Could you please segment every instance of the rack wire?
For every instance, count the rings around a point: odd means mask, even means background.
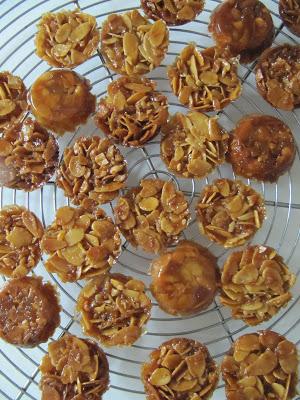
[[[163,341],[175,336],[185,336],[199,340],[206,344],[216,361],[220,362],[233,340],[240,335],[256,330],[246,327],[242,322],[232,320],[229,313],[217,300],[210,308],[196,315],[182,318],[169,316],[159,309],[157,303],[153,300],[153,313],[145,335],[130,348],[111,348],[106,350],[110,365],[111,386],[104,398],[108,400],[137,400],[145,397],[140,378],[140,365],[147,357],[149,352]],[[0,0],[0,70],[8,70],[22,77],[28,86],[49,67],[35,56],[33,42],[36,24],[43,12],[77,7],[88,13],[95,15],[99,24],[112,12],[122,12],[139,7],[139,0],[127,0],[125,4],[117,0],[76,0],[72,1],[50,0]],[[261,184],[245,180],[265,197],[267,208],[267,220],[260,231],[253,239],[253,243],[267,244],[277,249],[298,276],[300,271],[297,261],[300,256],[299,242],[300,234],[300,189],[298,173],[300,166],[299,148],[297,148],[297,156],[292,170],[275,184]],[[33,349],[15,348],[0,342],[0,400],[39,400],[39,362],[47,350],[47,345],[43,344]],[[141,178],[151,175],[173,180],[189,199],[192,213],[202,187],[217,177],[236,178],[227,164],[202,181],[178,179],[167,171],[160,159],[159,142],[157,138],[141,149],[121,149],[128,162],[129,173],[128,186],[134,186]],[[220,0],[207,0],[204,12],[193,22],[183,26],[170,28],[170,48],[163,65],[148,75],[157,82],[158,89],[168,96],[171,113],[185,109],[172,94],[166,76],[166,67],[187,43],[194,41],[201,48],[213,45],[207,31],[208,17]],[[271,108],[256,92],[253,69],[256,63],[240,68],[240,76],[243,82],[243,94],[240,99],[219,113],[220,123],[230,130],[242,115],[253,112],[271,114],[284,120],[291,127],[299,145],[300,133],[300,112],[286,113]],[[0,205],[16,203],[32,209],[41,219],[45,226],[52,221],[57,208],[68,203],[53,181],[31,194],[0,188]],[[60,292],[62,305],[61,324],[51,341],[59,338],[66,332],[82,335],[77,315],[74,311],[77,296],[83,283],[61,284],[55,275],[46,273],[41,261],[35,272],[56,284]],[[300,282],[293,290],[293,299],[279,315],[259,328],[273,329],[285,335],[300,346],[300,317],[298,311],[300,304]],[[143,280],[149,285],[148,267],[151,257],[131,247],[128,243],[123,242],[123,251],[114,269]],[[99,97],[105,95],[107,84],[117,76],[107,69],[99,52],[76,70],[91,81],[94,93]],[[287,31],[279,18],[277,0],[263,0],[271,11],[276,29],[275,43],[297,43],[297,38]],[[200,236],[194,218],[184,234],[186,238],[195,240],[207,247],[218,257],[220,266],[229,252]],[[87,125],[59,139],[61,154],[65,146],[70,144],[79,136],[101,134],[90,120]],[[224,399],[224,388],[221,382],[214,395],[213,400]],[[113,210],[111,204],[103,208],[111,215]]]

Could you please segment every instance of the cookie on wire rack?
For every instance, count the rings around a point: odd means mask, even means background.
[[[100,42],[101,44],[100,50],[105,60],[107,67],[122,75],[144,75],[160,65],[167,52],[169,41],[169,31],[164,21],[160,20],[152,23],[144,17],[137,10],[133,10],[123,14],[111,13],[102,25]]]
[[[36,55],[53,67],[66,68],[72,68],[79,65],[88,59],[96,52],[99,42],[100,37],[96,22],[96,17],[82,12],[78,9],[70,11],[63,11],[56,13],[47,13],[43,14],[37,26],[38,30],[35,37]]]
[[[41,249],[50,256],[45,262],[45,267],[49,272],[56,273],[63,282],[71,282],[83,279],[88,279],[104,273],[114,264],[121,250],[121,241],[119,231],[110,217],[106,216],[105,212],[101,208],[91,213],[81,208],[75,208],[64,206],[57,210],[54,222],[46,228],[41,244]]]
[[[221,367],[223,377],[225,384],[226,397],[228,400],[257,399],[292,400],[297,394],[296,387],[298,380],[298,357],[296,345],[288,340],[283,336],[275,332],[267,330],[251,334],[246,334],[238,338],[233,344],[228,354],[224,357]]]
[[[250,326],[254,326],[268,320],[278,313],[281,308],[285,307],[292,298],[291,289],[295,283],[296,277],[285,263],[282,257],[271,247],[260,245],[250,246],[243,250],[235,252],[229,255],[224,264],[221,277],[221,291],[220,300],[222,304],[230,308],[232,313],[233,318],[242,320]]]
[[[146,395],[148,400],[163,400],[167,398],[186,400],[202,399],[207,400],[211,397],[217,385],[219,378],[219,371],[208,350],[204,345],[195,340],[184,338],[175,338],[161,344],[159,347],[150,353],[150,360],[144,363],[141,370],[141,377],[144,384]]]
[[[60,307],[58,294],[55,287],[50,282],[43,282],[43,278],[34,276],[30,277],[24,277],[9,280],[0,290],[0,337],[7,342],[14,345],[22,347],[34,347],[41,343],[46,342],[54,333],[60,322],[60,315],[61,307]]]
[[[101,399],[103,394],[107,391],[109,383],[109,367],[106,355],[97,343],[93,341],[79,338],[70,334],[66,334],[61,338],[48,344],[48,352],[42,359],[39,367],[41,374],[41,379],[39,385],[42,395],[42,400],[71,399],[80,399],[97,400]]]
[[[77,309],[81,314],[81,324],[85,334],[94,337],[106,346],[115,346],[117,345],[130,346],[142,335],[144,326],[150,318],[151,306],[151,301],[145,293],[146,288],[144,283],[129,276],[116,273],[99,276],[91,280],[85,285],[81,291],[77,301]]]
[[[186,228],[190,219],[190,213],[188,207],[188,203],[181,191],[177,190],[174,183],[158,179],[142,179],[138,187],[128,190],[123,196],[119,197],[117,204],[114,209],[115,220],[122,233],[125,237],[134,247],[138,247],[147,252],[158,254],[169,245],[174,244],[178,241],[180,233]]]

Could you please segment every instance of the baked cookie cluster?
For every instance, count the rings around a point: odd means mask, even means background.
[[[237,59],[228,57],[225,53],[216,47],[212,47],[199,51],[193,43],[183,49],[172,65],[168,66],[168,75],[173,93],[177,96],[180,103],[187,106],[191,109],[204,112],[221,110],[231,102],[237,99],[241,93],[241,83],[237,73]]]
[[[162,127],[161,152],[161,157],[170,171],[176,175],[186,178],[203,178],[224,162],[228,146],[228,134],[219,124],[216,117],[209,117],[199,112],[194,111],[187,114],[177,113],[171,117],[167,124]]]
[[[178,191],[173,183],[157,179],[143,179],[138,187],[128,190],[126,194],[118,199],[114,212],[116,222],[126,239],[135,247],[141,247],[144,251],[156,254],[160,252],[167,246],[177,242],[180,234],[187,226],[190,216],[187,202],[182,192]]]
[[[108,85],[106,97],[100,99],[95,117],[95,122],[98,127],[115,142],[125,146],[136,147],[140,147],[144,145],[158,134],[161,127],[167,122],[168,116],[168,102],[166,97],[156,90],[156,84],[152,81],[146,78],[141,78],[136,77],[121,77],[112,82]]]
[[[124,14],[110,14],[102,25],[101,34],[101,52],[109,68],[118,73],[124,75],[144,75],[160,65],[167,52],[169,41],[169,32],[165,23],[161,19],[153,23],[153,24],[144,17],[135,9]]]
[[[46,269],[50,272],[57,273],[60,278],[63,282],[71,282],[83,279],[88,279],[104,273],[112,266],[119,254],[121,249],[121,243],[119,231],[110,217],[107,217],[104,211],[99,209],[91,213],[81,208],[74,208],[66,206],[58,209],[54,221],[46,230],[41,243],[42,250],[49,255],[45,263]]]
[[[121,274],[115,273],[101,276],[90,281],[82,290],[78,298],[77,309],[81,314],[81,322],[83,329],[86,334],[95,338],[106,346],[119,345],[131,345],[140,337],[143,332],[143,327],[150,318],[151,301],[145,293],[146,288],[143,282]]]
[[[65,196],[69,198],[73,204],[78,205],[88,210],[92,210],[99,205],[107,203],[117,197],[120,190],[124,187],[127,176],[127,164],[119,150],[116,146],[107,139],[102,139],[98,136],[82,137],[78,138],[72,147],[67,147],[64,151],[63,158],[58,169],[56,181],[58,187],[63,189]]]
[[[290,290],[295,283],[296,277],[284,262],[282,257],[272,248],[260,245],[247,247],[245,250],[232,253],[227,259],[223,267],[221,279],[221,303],[227,306],[231,309],[233,318],[242,319],[247,325],[256,325],[268,320],[290,301],[292,297]]]

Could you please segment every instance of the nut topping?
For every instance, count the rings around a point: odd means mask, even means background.
[[[101,52],[105,59],[107,66],[114,71],[123,75],[143,75],[160,65],[167,52],[169,40],[169,33],[166,25],[161,19],[152,24],[135,9],[124,14],[110,14],[103,24],[101,31]]]
[[[221,302],[231,308],[233,318],[241,319],[249,325],[255,325],[268,320],[279,311],[282,307],[286,306],[291,297],[290,289],[295,284],[296,276],[289,269],[281,257],[272,248],[263,246],[251,246],[242,251],[232,253],[226,260],[223,268],[221,281],[222,285]]]
[[[52,342],[48,345],[48,352],[43,358],[40,365],[41,376],[40,387],[42,394],[42,400],[76,399],[99,400],[104,392],[108,389],[109,379],[109,365],[105,354],[97,344],[89,340],[79,338],[69,334],[65,334],[62,338],[56,341]]]
[[[287,111],[291,111],[300,106],[300,45],[293,45],[286,44],[274,47],[266,50],[261,56],[256,67],[256,82],[257,88],[262,97],[273,106]]]
[[[91,213],[81,208],[74,208],[66,206],[58,209],[56,215],[55,221],[47,229],[42,240],[41,245],[43,251],[50,255],[45,264],[46,269],[50,272],[57,273],[60,278],[63,282],[71,282],[82,279],[88,279],[102,274],[108,270],[116,260],[120,252],[121,241],[118,230],[111,219],[107,217],[104,211],[99,209]]]
[[[27,99],[27,91],[25,86],[22,80],[18,77],[13,75],[6,71],[4,72],[0,72],[0,129],[2,130],[13,125],[14,124],[20,122],[24,116],[28,108]]]
[[[31,191],[36,189],[50,180],[55,171],[58,164],[59,150],[58,144],[54,136],[35,121],[28,117],[26,120],[7,129],[0,134],[0,169],[1,167],[0,183],[4,186],[11,188]]]
[[[256,333],[243,335],[235,341],[228,354],[224,357],[221,368],[225,384],[226,396],[228,400],[250,400],[259,399],[289,400],[293,399],[296,394],[297,375],[298,359],[296,346],[277,333],[267,330]],[[285,366],[288,362],[290,366],[287,373],[283,368],[282,362]]]
[[[15,205],[4,206],[0,211],[0,274],[13,278],[19,278],[24,276],[35,267],[41,258],[40,241],[44,232],[42,224],[35,214],[23,207]]]
[[[150,354],[150,361],[142,365],[141,375],[145,388],[147,399],[166,400],[196,400],[201,399],[206,400],[210,398],[217,385],[219,377],[219,372],[217,366],[211,357],[206,347],[200,343],[191,339],[182,338],[172,339],[164,343]]]
[[[69,70],[52,70],[42,74],[33,84],[31,88],[30,95],[31,110],[34,115],[40,124],[58,134],[62,134],[67,131],[74,131],[77,126],[86,122],[88,118],[95,110],[96,98],[91,94],[89,81],[73,71]]]
[[[218,47],[225,49],[231,56],[240,56],[241,63],[248,63],[253,61],[267,48],[271,45],[274,37],[274,26],[270,12],[264,4],[257,0],[225,0],[213,11],[208,28],[211,33]]]
[[[109,84],[107,89],[108,95],[100,99],[97,112],[95,116],[95,123],[109,136],[116,142],[127,146],[138,147],[142,146],[151,139],[158,133],[161,126],[167,122],[168,114],[168,105],[167,98],[163,95],[155,90],[156,84],[149,79],[136,77],[121,77]]]
[[[290,31],[294,34],[298,36],[300,36],[300,1],[298,0],[280,0],[279,3],[279,11],[281,18],[283,22]]]
[[[73,204],[79,205],[85,209],[91,210],[98,206],[109,202],[118,196],[119,190],[123,188],[127,177],[127,167],[126,162],[117,147],[111,143],[109,139],[102,139],[98,136],[82,137],[77,139],[73,146],[65,149],[62,161],[58,170],[56,182],[59,187],[64,190],[64,194],[71,199]]]
[[[217,179],[213,184],[205,186],[201,194],[196,209],[198,219],[199,229],[202,234],[206,235],[212,240],[222,245],[226,248],[240,246],[250,239],[261,226],[265,217],[265,211],[264,202],[260,195],[253,189],[240,181],[233,181],[226,179]]]
[[[141,0],[141,5],[144,11],[150,19],[157,20],[162,19],[169,25],[180,25],[184,24],[193,20],[203,11],[204,5],[204,0]]]
[[[231,137],[228,155],[228,159],[232,164],[235,174],[243,176],[247,178],[254,178],[259,180],[272,182],[277,181],[280,176],[289,170],[294,160],[296,149],[292,132],[287,125],[280,120],[272,116],[252,114],[244,117],[239,121]]]
[[[47,13],[43,15],[37,26],[38,30],[35,40],[36,50],[36,54],[50,65],[56,67],[64,67],[71,68],[80,64],[93,55],[97,48],[99,41],[99,33],[96,26],[96,18],[77,9],[70,11],[64,11],[56,13]]]
[[[180,242],[174,250],[165,252],[152,262],[150,271],[152,278],[152,282],[150,287],[152,294],[158,302],[160,307],[166,312],[175,315],[187,315],[195,313],[208,307],[212,302],[217,291],[218,277],[218,271],[215,257],[206,249],[199,245],[191,241],[184,240]]]
[[[168,67],[168,75],[173,92],[178,98],[181,103],[187,106],[191,109],[202,111],[207,111],[220,110],[239,97],[241,93],[241,83],[237,75],[237,59],[226,57],[217,47],[211,47],[199,52],[193,43],[184,48],[173,64]]]
[[[143,327],[150,318],[151,302],[145,293],[145,286],[142,282],[121,274],[108,274],[96,278],[90,281],[82,290],[78,298],[77,305],[77,309],[82,315],[81,323],[85,333],[94,337],[106,346],[121,345],[131,345],[141,336]]]
[[[157,179],[145,179],[140,182],[140,186],[129,190],[124,196],[120,197],[114,211],[116,222],[126,239],[135,247],[140,247],[145,251],[157,254],[161,252],[166,246],[176,243],[181,232],[186,228],[190,218],[187,201],[186,201],[182,192],[177,191],[173,183]]]
[[[11,344],[24,347],[33,347],[48,340],[53,334],[60,322],[60,318],[59,313],[61,309],[59,302],[58,295],[53,285],[48,282],[44,283],[41,277],[23,277],[9,280],[0,291],[0,337],[4,340]]]
[[[170,171],[179,176],[193,178],[203,178],[219,165],[225,161],[225,155],[227,148],[228,135],[220,126],[217,121],[217,117],[210,117],[198,112],[191,112],[186,115],[177,112],[162,129],[163,136],[161,142],[161,157]]]

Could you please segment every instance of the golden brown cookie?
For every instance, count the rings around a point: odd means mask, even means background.
[[[16,124],[7,129],[0,134],[0,180],[2,185],[14,189],[20,189],[26,191],[32,191],[38,188],[50,180],[57,168],[59,156],[59,148],[58,143],[54,136],[39,124],[37,121],[28,118],[21,123]]]
[[[233,318],[238,319],[242,319],[247,325],[256,325],[271,318],[283,307],[291,300],[292,296],[290,289],[295,284],[296,277],[289,269],[280,255],[272,248],[261,245],[247,247],[245,250],[232,253],[226,260],[222,270],[221,285],[222,290],[220,299],[222,304],[228,306],[231,310]]]
[[[29,97],[31,105],[31,110],[35,117],[40,124],[56,133],[61,134],[67,131],[74,131],[77,126],[85,123],[90,115],[95,111],[96,99],[94,95],[90,92],[91,87],[89,81],[73,71],[69,70],[52,70],[44,73],[36,79],[31,88]]]
[[[42,393],[41,400],[61,400],[65,399],[80,400],[98,400],[102,398],[102,394],[108,389],[109,381],[109,368],[108,361],[104,352],[95,342],[86,339],[82,339],[66,333],[62,338],[56,341],[52,342],[48,345],[48,353],[42,358],[40,366],[41,378],[39,386]]]
[[[253,178],[261,181],[274,182],[278,180],[280,176],[287,172],[292,165],[295,157],[296,149],[294,138],[292,132],[286,124],[277,118],[266,115],[251,114],[242,118],[237,124],[231,137],[228,153],[227,152],[228,160],[232,165],[235,174],[251,179]]]
[[[156,90],[156,83],[146,78],[134,77],[120,77],[108,85],[106,97],[100,99],[95,117],[95,123],[100,129],[117,143],[127,146],[136,147],[140,147],[157,135],[162,125],[166,123],[168,116],[168,102],[166,97]]]
[[[143,179],[138,187],[128,190],[126,194],[118,199],[114,212],[116,222],[124,236],[133,246],[142,248],[144,251],[157,254],[161,252],[167,246],[177,242],[180,234],[187,226],[190,218],[190,214],[188,208],[188,204],[182,192],[177,190],[173,183],[158,179]]]
[[[132,10],[124,14],[110,14],[102,25],[101,34],[101,52],[109,68],[122,75],[144,75],[160,65],[166,54],[169,42],[169,32],[165,22],[159,20],[152,24],[136,10]]]
[[[14,75],[7,71],[3,71],[5,72],[0,72],[0,130],[4,130],[5,128],[9,127],[15,123],[19,123],[26,113],[28,109],[27,96],[27,90],[21,78]]]
[[[85,334],[94,337],[106,346],[123,345],[130,346],[140,337],[143,332],[143,328],[149,319],[152,305],[151,301],[145,293],[145,286],[143,282],[121,274],[116,273],[112,274],[107,274],[96,278],[88,282],[81,291],[77,301],[77,309],[81,314],[81,323]]]
[[[96,17],[82,12],[78,9],[71,11],[64,10],[57,13],[44,13],[37,26],[38,30],[35,38],[36,54],[50,65],[55,67],[66,68],[72,68],[84,62],[95,53],[99,42],[99,32],[96,25]]]
[[[68,147],[64,150],[63,158],[58,169],[56,181],[58,187],[63,189],[65,196],[69,198],[73,204],[78,205],[88,210],[91,210],[98,206],[109,202],[118,196],[120,190],[124,187],[127,176],[127,164],[118,148],[107,139],[103,139],[97,136],[78,138],[72,146]]]
[[[212,47],[199,51],[194,44],[190,44],[183,49],[172,65],[167,68],[168,76],[172,90],[182,104],[187,106],[191,109],[204,112],[209,111],[217,111],[222,109],[241,95],[241,83],[237,73],[237,68],[238,60],[235,58],[230,58],[221,50],[216,47]]]
[[[167,124],[162,127],[161,152],[161,157],[169,170],[176,175],[188,178],[203,178],[225,161],[225,155],[228,145],[228,133],[217,123],[217,117],[209,117],[199,112],[189,112],[187,115],[177,113],[171,117]]]
[[[66,206],[57,209],[55,220],[46,230],[41,243],[42,250],[50,256],[45,263],[45,267],[49,272],[56,273],[63,282],[71,282],[83,279],[88,279],[106,272],[116,260],[121,250],[121,242],[118,228],[114,224],[111,218],[106,216],[105,212],[101,208],[91,213],[81,208],[74,208]]]
[[[265,218],[265,208],[263,198],[253,189],[240,181],[234,181],[227,179],[218,179],[210,185],[205,186],[200,196],[199,202],[196,207],[196,211],[200,232],[213,241],[227,248],[239,246],[245,243],[252,237],[261,226]]]
[[[194,400],[199,399],[208,400],[212,395],[217,385],[219,377],[219,371],[208,350],[203,344],[194,340],[185,338],[175,338],[161,344],[161,346],[150,354],[150,361],[146,362],[142,367],[141,374],[148,400],[164,400],[168,398],[184,400]]]
[[[221,368],[225,383],[226,399],[231,400],[262,399],[287,400],[293,399],[296,394],[298,358],[296,345],[288,340],[283,336],[275,332],[268,330],[256,333],[243,335],[234,342],[228,354],[224,357]]]
[[[219,275],[217,268],[216,258],[206,249],[194,242],[184,240],[179,243],[174,250],[170,250],[163,253],[151,263],[150,270],[152,281],[150,288],[153,295],[158,302],[159,306],[166,312],[173,315],[188,315],[193,314],[207,308],[213,302],[217,289]]]
[[[293,45],[285,44],[265,50],[258,61],[256,68],[256,84],[258,91],[265,100],[273,106],[287,111],[291,111],[300,106],[300,45]]]
[[[148,17],[154,20],[157,20],[161,19],[165,21],[167,25],[181,25],[192,21],[203,11],[204,5],[204,0],[141,0],[141,5],[144,11]]]
[[[274,36],[274,26],[270,12],[264,4],[258,0],[225,0],[211,13],[210,23],[208,28],[217,46],[227,51],[231,56],[240,56],[241,63],[248,63],[253,61],[267,48],[271,46]]]
[[[23,277],[10,280],[4,285],[0,291],[0,337],[7,342],[11,344],[23,347],[33,347],[48,340],[60,323],[60,318],[59,314],[61,309],[57,292],[53,285],[48,282],[43,282],[42,277]]]
[[[44,232],[42,224],[35,214],[23,207],[15,205],[4,206],[0,211],[0,247],[1,251],[0,260],[0,273],[7,277],[18,278],[25,276],[37,265],[41,257],[40,242]]]

